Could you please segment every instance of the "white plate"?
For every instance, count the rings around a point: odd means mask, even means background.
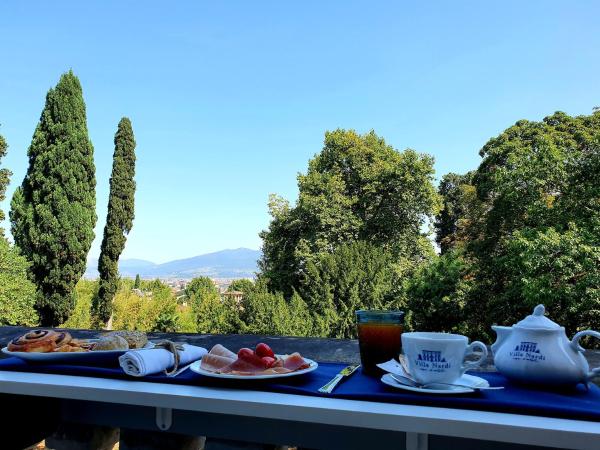
[[[18,352],[10,351],[5,347],[0,350],[5,354],[25,360],[30,361],[50,363],[66,362],[71,363],[84,363],[87,361],[96,361],[113,360],[129,350],[104,350],[80,352]],[[154,343],[148,342],[143,349],[149,349],[154,347]],[[86,339],[90,342],[94,342],[98,339]]]
[[[469,393],[475,392],[475,389],[469,387],[449,386],[440,385],[436,388],[423,388],[415,387],[400,383],[396,380],[389,373],[382,376],[381,381],[385,384],[392,387],[404,390],[415,392],[431,394],[450,395]],[[473,388],[484,387],[489,387],[489,383],[485,379],[475,376],[465,374],[456,381],[457,384],[462,384],[475,387]]]
[[[308,368],[292,372],[279,374],[251,375],[245,375],[223,374],[213,372],[205,370],[200,367],[201,360],[193,363],[190,367],[191,370],[199,374],[209,377],[224,379],[251,380],[283,378],[305,374],[313,371],[318,368],[318,363],[308,358],[302,358],[309,364]],[[278,358],[286,355],[276,355]]]

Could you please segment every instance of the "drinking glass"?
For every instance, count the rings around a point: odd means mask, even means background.
[[[391,359],[397,359],[401,351],[401,337],[403,330],[405,312],[399,311],[359,310],[356,314],[359,345],[362,368],[363,373],[373,375],[380,375],[384,372],[375,365],[385,362]]]

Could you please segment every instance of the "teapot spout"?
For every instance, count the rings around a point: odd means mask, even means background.
[[[492,326],[492,329],[497,333],[497,338],[495,342],[491,346],[492,351],[495,355],[496,352],[502,345],[508,337],[512,331],[512,327],[500,326]]]

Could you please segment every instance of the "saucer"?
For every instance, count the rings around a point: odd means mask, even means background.
[[[401,383],[396,380],[389,373],[382,376],[381,381],[385,384],[392,387],[408,391],[431,394],[450,395],[462,394],[475,392],[478,387],[489,387],[489,383],[484,379],[476,376],[465,374],[455,381],[457,384],[461,384],[469,386],[473,386],[473,388],[469,387],[455,386],[435,385],[431,387],[425,388],[416,387]]]

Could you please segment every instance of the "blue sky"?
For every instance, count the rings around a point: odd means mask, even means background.
[[[3,209],[26,172],[26,153],[47,92],[70,67],[82,80],[96,162],[98,222],[92,256],[97,256],[106,212],[114,135],[119,118],[125,115],[132,119],[138,145],[136,219],[123,256],[160,262],[226,248],[260,248],[259,231],[268,225],[267,200],[271,192],[296,200],[296,174],[306,169],[308,159],[321,149],[324,131],[342,127],[364,132],[373,129],[399,150],[408,147],[435,155],[438,177],[449,171],[464,172],[479,165],[478,151],[487,140],[520,119],[539,120],[558,109],[574,115],[589,114],[600,102],[600,1],[422,2],[316,2],[127,2],[123,1],[73,2],[19,1],[0,2],[0,131],[11,146],[3,164],[15,173]]]

